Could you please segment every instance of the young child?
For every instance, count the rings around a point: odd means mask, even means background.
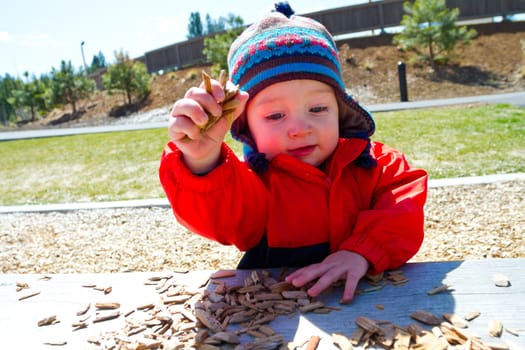
[[[219,117],[224,94],[218,81],[212,80],[212,94],[208,94],[203,86],[192,88],[174,105],[169,122],[169,141],[161,157],[160,179],[177,220],[189,230],[225,245],[234,245],[245,253],[237,268],[243,269],[285,267],[300,268],[287,276],[287,281],[298,287],[311,283],[308,294],[315,297],[337,280],[345,280],[342,302],[350,302],[360,279],[367,273],[374,274],[403,265],[418,251],[423,239],[424,211],[427,189],[426,171],[410,167],[402,153],[369,138],[376,128],[371,115],[345,91],[335,43],[326,28],[316,21],[284,11],[271,13],[245,30],[230,47],[228,62],[231,82],[241,89],[236,98],[240,104],[233,114],[232,135],[244,145],[245,161],[241,161],[223,141],[230,126],[224,117],[204,134],[198,129],[208,121],[207,112]]]

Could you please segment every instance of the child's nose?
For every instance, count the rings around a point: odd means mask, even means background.
[[[302,118],[294,118],[293,124],[290,127],[288,131],[288,136],[291,138],[297,138],[306,136],[312,133],[312,128],[310,124]]]

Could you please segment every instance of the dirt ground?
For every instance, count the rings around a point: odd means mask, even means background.
[[[428,65],[410,63],[411,53],[404,52],[391,44],[391,35],[381,35],[367,42],[351,40],[339,46],[344,81],[351,94],[365,105],[380,103],[396,102],[400,100],[398,69],[398,62],[405,62],[407,75],[408,99],[412,101],[441,98],[480,95],[518,91],[523,91],[525,87],[525,22],[507,23],[477,28],[478,36],[467,46],[458,45],[452,63],[434,73]],[[200,84],[200,72],[203,68],[209,72],[209,67],[195,67],[159,75],[152,76],[151,93],[139,111],[143,112],[153,109],[168,106],[181,97],[188,88]],[[109,117],[109,110],[124,103],[124,96],[108,96],[104,91],[99,91],[91,98],[79,104],[86,111],[79,119],[65,123],[56,123],[58,119],[70,111],[68,106],[61,110],[56,110],[35,123],[25,125],[24,128],[59,127],[71,126],[80,121],[85,124],[91,121],[99,124]]]

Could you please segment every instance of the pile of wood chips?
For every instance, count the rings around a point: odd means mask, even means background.
[[[243,285],[229,286],[221,278],[235,277],[235,271],[221,270],[210,276],[212,282],[191,288],[177,284],[172,276],[152,277],[145,283],[155,287],[161,298],[158,304],[142,305],[125,314],[125,327],[119,331],[107,332],[88,341],[100,349],[179,349],[194,348],[206,350],[225,349],[243,350],[248,349],[317,349],[321,339],[317,334],[301,343],[285,342],[284,337],[271,327],[271,322],[280,315],[293,315],[298,312],[330,313],[341,308],[326,305],[309,297],[304,288],[298,289],[284,281],[284,271],[276,280],[265,271],[254,271],[244,281]],[[508,349],[505,344],[484,342],[477,336],[466,332],[468,322],[479,316],[479,311],[463,317],[453,314],[444,314],[440,317],[424,310],[417,310],[409,316],[416,321],[405,328],[385,320],[377,321],[364,316],[356,317],[357,330],[348,337],[342,334],[332,334],[331,342],[338,348],[345,350],[353,347],[395,349],[452,349],[485,350]],[[356,291],[362,293],[375,291],[383,287],[386,283],[403,284],[409,280],[399,271],[395,271],[379,276],[367,276],[373,287]],[[495,337],[499,337],[504,329],[500,321],[492,321],[489,332]],[[444,285],[428,291],[428,295],[449,291],[449,286]],[[250,335],[250,341],[241,341],[241,335]]]
[[[139,306],[134,310],[125,314],[126,327],[120,331],[105,333],[88,341],[102,349],[114,348],[123,349],[179,349],[191,347],[201,349],[222,349],[226,348],[245,349],[268,349],[287,348],[284,337],[271,328],[270,323],[280,315],[292,315],[298,312],[328,313],[340,308],[326,305],[309,297],[304,289],[299,289],[284,281],[283,276],[276,280],[265,271],[255,271],[239,286],[228,286],[220,279],[234,276],[236,271],[222,270],[211,275],[211,285],[204,290],[204,285],[193,289],[179,285],[170,277],[155,277],[145,283],[154,285],[161,298],[161,302],[157,305],[151,304]],[[240,343],[242,334],[248,334],[253,341]]]

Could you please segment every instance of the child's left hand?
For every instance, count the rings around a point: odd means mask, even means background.
[[[344,291],[341,301],[343,303],[349,303],[353,298],[358,282],[368,271],[369,265],[366,259],[359,254],[345,250],[341,250],[334,253],[325,258],[321,263],[311,265],[295,271],[286,277],[286,281],[297,287],[301,287],[312,281],[317,279],[316,283],[306,292],[312,297],[316,297],[335,282],[339,280],[346,280]]]

